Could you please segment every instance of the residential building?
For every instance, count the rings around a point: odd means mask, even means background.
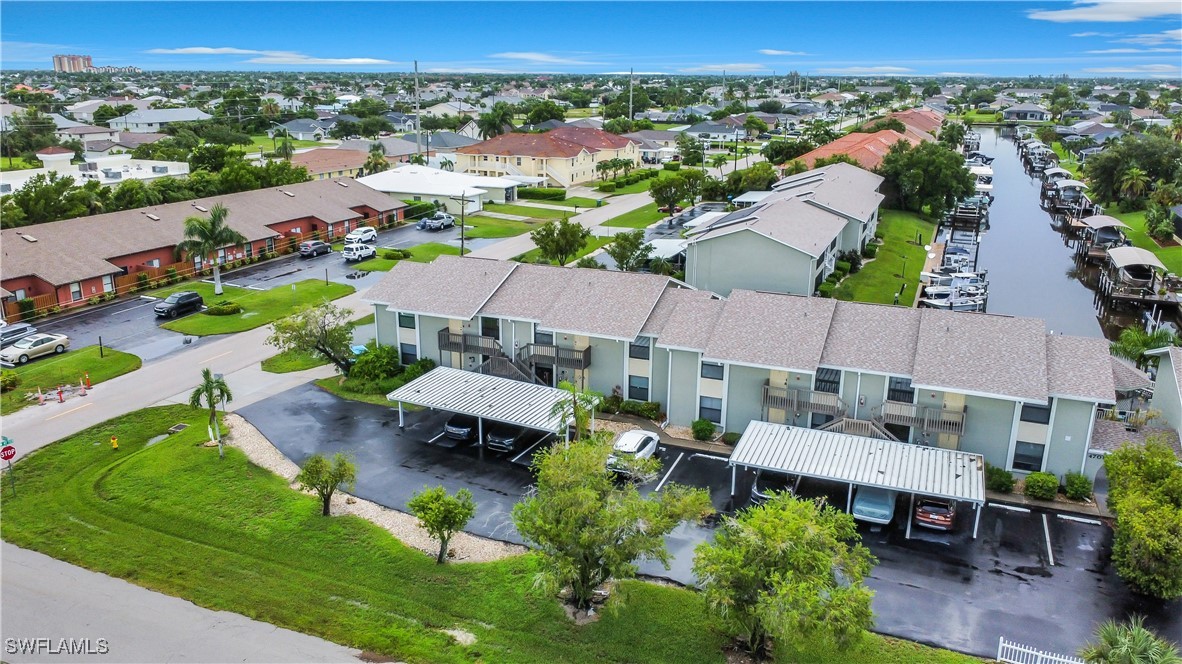
[[[88,157],[127,152],[131,152],[141,145],[153,143],[167,137],[167,134],[153,133],[141,133],[119,132],[113,140],[88,140],[84,142],[85,155]]]
[[[867,304],[736,289],[725,299],[657,275],[555,267],[445,256],[428,265],[402,261],[369,290],[365,299],[374,305],[377,343],[397,344],[404,363],[425,357],[445,366],[552,384],[566,379],[581,388],[659,404],[670,424],[686,426],[700,417],[738,433],[751,421],[768,421],[980,453],[991,464],[1023,473],[1042,469],[1060,476],[1070,471],[1094,473],[1099,465],[1087,463],[1097,411],[1116,402],[1113,369],[1105,340],[1051,335],[1042,320]]]
[[[902,134],[893,130],[883,130],[873,133],[850,133],[797,158],[810,167],[819,159],[831,157],[837,154],[845,154],[852,158],[864,170],[876,170],[893,145],[900,141],[906,141],[916,146],[920,141],[916,138]]]
[[[273,126],[267,130],[268,136],[274,138],[278,136],[282,136],[284,132],[294,140],[317,141],[323,140],[335,123],[331,120],[327,121],[299,118],[287,122],[277,127]]]
[[[728,143],[733,144],[745,138],[746,132],[741,126],[710,121],[703,121],[686,128],[685,133],[691,136],[722,146]]]
[[[846,163],[838,163],[786,178],[773,185],[773,191],[751,206],[737,210],[707,225],[696,227],[687,235],[686,282],[695,287],[725,295],[736,289],[761,290],[811,296],[834,268],[839,254],[848,251],[860,252],[873,237],[878,223],[878,208],[884,197],[878,191],[882,177]]]
[[[155,133],[169,125],[210,119],[212,116],[197,109],[191,108],[178,108],[174,109],[152,109],[134,112],[127,115],[111,119],[107,124],[113,129],[138,133]]]
[[[118,154],[103,156],[86,153],[84,163],[72,164],[76,155],[74,151],[60,146],[52,146],[36,152],[37,157],[44,165],[40,168],[0,172],[0,194],[12,193],[22,188],[27,182],[35,177],[52,173],[74,179],[77,184],[94,181],[106,186],[115,186],[126,180],[138,180],[146,182],[165,177],[186,177],[189,172],[188,162],[175,162],[133,159],[130,154]]]
[[[447,171],[443,169],[408,164],[360,178],[359,182],[399,200],[410,201],[431,201],[454,215],[461,215],[462,204],[464,215],[481,211],[485,203],[507,203],[516,200],[517,187],[523,183],[513,180]]]
[[[408,114],[392,111],[385,114],[384,116],[393,126],[395,132],[416,132],[418,127],[416,115]]]
[[[350,179],[322,180],[14,228],[0,231],[3,260],[0,264],[0,285],[17,299],[53,294],[61,307],[82,304],[90,297],[113,291],[117,277],[178,262],[174,247],[184,239],[184,219],[204,215],[219,203],[228,209],[227,225],[246,236],[246,244],[220,249],[215,256],[189,258],[199,267],[274,251],[281,238],[318,231],[326,238],[341,237],[367,221],[383,222],[400,217],[405,204]]]
[[[1003,120],[1010,121],[1025,121],[1044,122],[1051,120],[1051,113],[1046,109],[1036,104],[1030,103],[1021,103],[1007,108],[1002,111]]]
[[[549,186],[566,187],[598,178],[596,164],[611,159],[625,159],[639,165],[641,161],[638,145],[629,139],[597,129],[566,126],[538,134],[509,133],[456,150],[456,170],[484,176],[542,178]]]
[[[85,72],[93,67],[92,57],[88,55],[54,55],[52,59],[54,71],[64,73],[80,73]]]
[[[294,166],[301,166],[307,169],[309,176],[313,179],[326,179],[342,177],[353,177],[359,174],[368,158],[368,151],[339,148],[316,148],[311,150],[294,153],[289,162]]]
[[[473,117],[478,116],[481,112],[481,108],[465,101],[450,101],[439,103],[420,110],[420,115],[433,117],[468,115]]]
[[[360,138],[341,141],[339,145],[339,149],[362,151],[368,152],[372,145],[376,143],[381,145],[385,156],[390,162],[405,162],[413,155],[420,151],[414,142],[392,136],[375,139]],[[422,152],[429,156],[434,154],[433,149],[429,149],[430,146],[424,145]]]

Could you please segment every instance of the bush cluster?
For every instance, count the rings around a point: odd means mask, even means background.
[[[692,434],[695,440],[704,441],[712,439],[716,430],[715,424],[707,419],[701,418],[692,422],[691,426]]]
[[[659,419],[661,412],[659,403],[648,401],[624,400],[619,407],[619,412],[621,412],[645,418],[654,421]]]
[[[566,199],[567,193],[565,189],[561,188],[550,188],[518,187],[517,194],[520,199],[545,200],[553,200],[562,201]]]
[[[16,388],[20,382],[20,376],[15,371],[9,370],[2,370],[0,373],[0,392],[8,392]]]
[[[1093,487],[1092,482],[1087,476],[1077,472],[1069,471],[1065,477],[1065,493],[1067,497],[1076,500],[1088,500],[1091,496]]]
[[[818,294],[820,297],[831,298],[836,287],[836,284],[830,281],[824,281],[818,288]]]
[[[349,377],[363,380],[376,381],[395,376],[403,371],[397,347],[392,345],[385,345],[371,348],[359,356],[349,372]]]
[[[1014,482],[1014,477],[1012,473],[1002,468],[986,464],[986,490],[1007,494],[1013,492]]]
[[[663,165],[663,169],[667,171],[679,171],[681,167],[681,163],[678,161],[670,161],[672,162],[667,162]]]
[[[1025,480],[1025,487],[1024,494],[1029,497],[1041,500],[1053,500],[1058,491],[1059,483],[1058,479],[1055,475],[1045,472],[1035,472],[1028,475]]]
[[[432,202],[416,201],[411,200],[409,201],[404,201],[408,206],[403,211],[403,219],[410,221],[416,221],[421,218],[430,215],[436,211],[436,206]]]
[[[871,258],[875,258],[878,250],[879,245],[875,244],[868,244],[862,251],[862,256],[869,259]]]
[[[398,369],[396,374],[376,379],[365,379],[353,375],[355,368],[340,386],[347,391],[362,394],[386,394],[421,376],[435,367],[435,362],[429,359],[422,359],[410,365],[397,365]],[[366,352],[362,357],[370,353]]]
[[[383,249],[380,253],[381,258],[391,260],[400,260],[409,258],[413,255],[409,249]]]
[[[598,185],[597,188],[598,191],[606,193],[610,193],[616,191],[617,187],[615,182],[603,182]]]
[[[243,312],[243,308],[239,303],[227,300],[223,300],[207,307],[202,313],[213,316],[220,316],[235,315]]]

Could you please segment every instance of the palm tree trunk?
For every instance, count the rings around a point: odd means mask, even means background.
[[[214,288],[214,295],[223,295],[223,290],[220,275],[220,266],[215,260],[213,268]]]

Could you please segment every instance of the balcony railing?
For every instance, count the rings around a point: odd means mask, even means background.
[[[779,409],[791,412],[807,412],[827,414],[836,417],[843,417],[846,411],[846,404],[835,394],[811,390],[773,386],[766,382],[763,388],[763,403],[766,408]]]
[[[920,428],[925,433],[945,433],[959,436],[964,434],[965,409],[953,410],[892,401],[887,401],[877,410],[876,417],[884,423]]]
[[[498,341],[494,338],[475,334],[462,333],[455,333],[445,328],[438,331],[438,343],[441,351],[448,351],[492,356],[503,355],[503,351]]]
[[[519,349],[517,359],[528,365],[539,365],[578,370],[587,369],[590,364],[590,347],[579,350],[548,344],[529,343]]]

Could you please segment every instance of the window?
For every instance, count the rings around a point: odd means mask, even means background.
[[[1038,443],[1034,443],[1020,441],[1016,442],[1014,456],[1012,466],[1014,470],[1033,471],[1041,471],[1045,449],[1045,445]]]
[[[554,336],[552,332],[546,332],[538,330],[535,330],[534,337],[534,343],[545,345],[554,345]]]
[[[815,391],[837,394],[840,388],[841,371],[837,369],[823,368],[818,368],[815,380]]]
[[[701,366],[701,377],[704,378],[716,380],[723,380],[724,376],[724,368],[722,364],[709,363],[703,362]]]
[[[148,261],[147,261],[146,265],[157,268],[160,267],[160,259],[152,259]]]
[[[517,166],[521,166],[522,164],[522,159],[521,157],[517,157],[516,160],[516,164]]]
[[[274,238],[266,238],[266,251],[269,253],[273,253],[275,250],[275,243]]]
[[[710,421],[716,424],[721,424],[722,418],[722,401],[720,398],[706,397],[700,397],[699,410],[699,417]]]
[[[1020,419],[1024,422],[1039,424],[1049,424],[1050,420],[1051,406],[1052,399],[1048,399],[1048,404],[1044,406],[1033,404],[1024,404],[1022,408]]]
[[[646,360],[650,359],[651,347],[650,349],[651,339],[647,337],[641,337],[630,344],[629,353],[630,358]]]
[[[82,291],[81,286],[79,282],[74,282],[69,284],[71,300],[73,301],[77,301],[82,299]]]
[[[400,362],[404,365],[412,364],[417,361],[417,347],[413,344],[404,344],[399,344],[400,356]]]
[[[400,313],[398,315],[398,327],[408,329],[416,329],[416,320],[414,314]]]
[[[104,275],[102,279],[103,292],[106,293],[112,292],[115,290],[114,281],[114,277],[111,275]]]
[[[899,378],[893,377],[889,379],[887,400],[907,403],[914,403],[914,389],[909,378]]]
[[[649,391],[649,379],[646,377],[629,375],[629,382],[628,398],[633,400],[642,401],[648,401]]]
[[[243,246],[245,246],[245,254],[246,258],[252,258],[254,254],[253,243],[248,243]]]
[[[500,334],[500,320],[497,318],[481,317],[481,334],[486,337],[499,338]]]

